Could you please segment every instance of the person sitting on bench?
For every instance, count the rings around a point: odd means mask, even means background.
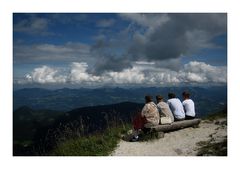
[[[145,104],[141,112],[134,118],[133,122],[134,130],[133,137],[131,141],[137,141],[138,139],[138,135],[140,130],[143,130],[148,128],[159,124],[159,112],[157,108],[157,105],[152,101],[152,97],[150,96],[145,96]]]
[[[169,93],[168,96],[169,100],[167,102],[174,116],[174,121],[180,121],[185,119],[185,114],[183,106],[180,100],[177,98],[176,97],[174,93]]]
[[[185,90],[182,94],[184,101],[182,102],[185,112],[185,119],[194,119],[196,114],[195,112],[195,108],[193,100],[190,99],[190,93],[186,91]]]
[[[172,124],[170,123],[174,122],[174,117],[169,107],[169,106],[166,102],[165,103],[163,99],[165,99],[162,96],[158,95],[156,97],[157,102],[157,106],[160,114],[160,124]]]

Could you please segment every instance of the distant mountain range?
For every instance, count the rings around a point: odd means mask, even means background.
[[[147,94],[151,95],[154,97],[157,95],[163,95],[166,99],[168,93],[172,92],[176,93],[179,98],[182,99],[181,94],[184,90],[188,90],[192,94],[192,98],[195,102],[197,111],[200,116],[204,116],[210,112],[214,112],[218,110],[224,106],[227,102],[227,86],[217,86],[215,87],[157,87],[135,88],[108,88],[86,89],[88,88],[72,89],[66,88],[54,90],[50,90],[38,88],[28,88],[17,90],[13,92],[13,107],[15,111],[18,107],[26,106],[36,110],[41,109],[45,109],[59,111],[69,111],[76,108],[94,106],[113,104],[124,102],[144,103],[144,96]]]

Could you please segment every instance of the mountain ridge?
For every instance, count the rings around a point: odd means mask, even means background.
[[[112,88],[102,88],[90,89],[84,88],[74,89],[64,88],[55,90],[51,90],[38,88],[27,88],[14,91],[13,96],[14,110],[20,107],[25,105],[33,109],[48,109],[60,111],[69,111],[73,109],[81,107],[96,106],[101,105],[114,104],[127,101],[137,103],[144,103],[144,95],[149,94],[153,96],[153,97],[160,94],[167,98],[168,92],[175,92],[180,99],[182,98],[181,93],[185,90],[189,90],[192,95],[193,100],[196,102],[197,109],[201,109],[203,106],[203,102],[210,102],[209,105],[217,105],[221,102],[225,104],[227,99],[227,86],[218,86],[216,87],[152,87],[130,88],[122,88],[118,87]],[[205,110],[201,111],[200,113],[207,111]],[[216,110],[210,110],[211,112]]]

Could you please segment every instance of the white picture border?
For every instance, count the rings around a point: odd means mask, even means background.
[[[0,3],[0,73],[1,76],[0,95],[1,114],[0,119],[1,138],[0,149],[0,168],[7,168],[26,169],[30,168],[39,169],[54,168],[58,169],[89,168],[117,168],[121,169],[130,168],[195,168],[197,169],[210,168],[226,169],[232,165],[235,167],[240,166],[238,162],[240,149],[239,123],[240,117],[239,118],[240,110],[238,110],[240,102],[240,88],[239,71],[240,63],[238,58],[240,57],[240,44],[238,43],[240,36],[240,27],[239,22],[240,14],[236,0],[229,1],[225,0],[149,0],[142,1],[138,0],[46,0],[1,0]],[[112,12],[116,13],[123,12],[159,12],[181,12],[185,13],[210,12],[224,12],[228,14],[228,105],[228,157],[156,157],[67,157],[12,157],[12,89],[13,76],[12,69],[13,64],[12,51],[12,13],[15,12],[89,12]]]

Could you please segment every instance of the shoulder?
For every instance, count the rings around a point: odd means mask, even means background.
[[[174,102],[177,103],[182,103],[179,98],[174,98]]]
[[[193,100],[189,99],[185,100],[182,102],[186,104],[193,103],[194,103]]]
[[[147,108],[151,107],[152,106],[151,101],[150,103],[146,103],[144,107]]]
[[[166,102],[161,102],[161,105],[165,106],[168,105]]]
[[[158,107],[157,106],[154,102],[150,102],[149,105],[154,107]]]
[[[189,104],[195,105],[194,104],[193,100],[189,99]]]
[[[144,108],[148,107],[149,105],[147,102],[144,106]]]
[[[159,106],[161,106],[159,107],[166,105],[164,104],[168,104],[164,102],[160,102],[156,105]]]

